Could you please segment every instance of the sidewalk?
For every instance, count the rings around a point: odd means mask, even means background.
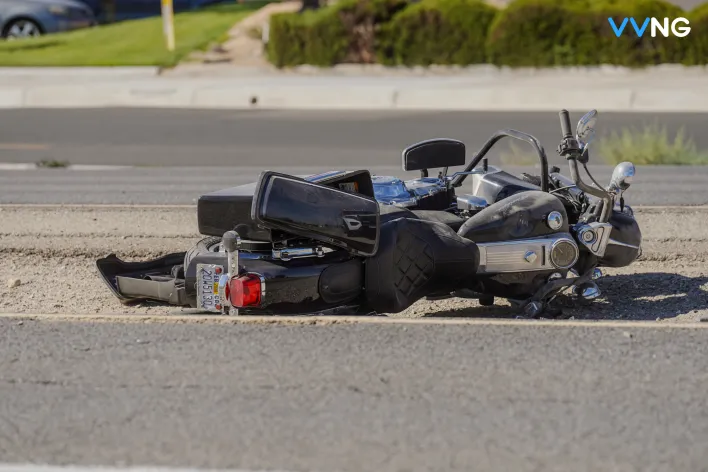
[[[486,65],[462,69],[438,68],[429,69],[388,69],[380,67],[340,66],[327,71],[306,67],[284,72],[265,67],[238,67],[231,65],[200,65],[182,67],[161,73],[152,68],[99,69],[0,69],[0,108],[164,107],[242,109],[315,109],[525,111],[556,111],[563,108],[578,112],[593,108],[605,111],[670,112],[708,112],[708,69],[664,66],[638,71],[611,67],[546,70],[500,70]]]

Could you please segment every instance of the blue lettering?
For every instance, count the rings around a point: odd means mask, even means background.
[[[631,18],[630,20],[638,37],[642,37],[650,21],[650,18],[646,18],[643,24],[641,29],[640,30],[634,18]]]
[[[624,19],[620,27],[618,28],[615,23],[613,18],[609,17],[608,20],[614,32],[618,38],[620,37],[628,21],[628,18],[624,18]]]

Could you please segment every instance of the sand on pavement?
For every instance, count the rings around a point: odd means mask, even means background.
[[[98,276],[94,260],[113,252],[125,260],[142,260],[173,252],[185,251],[201,238],[197,231],[196,208],[191,206],[61,206],[0,205],[0,313],[63,313],[188,314],[191,310],[146,303],[134,306],[123,306],[112,294]],[[697,321],[708,315],[708,233],[705,222],[708,218],[708,208],[635,208],[643,233],[643,254],[640,260],[628,268],[604,270],[606,275],[599,283],[604,295],[589,306],[575,306],[564,309],[564,317],[583,319]],[[408,317],[435,316],[510,317],[517,316],[504,301],[498,300],[494,307],[481,307],[474,300],[452,299],[439,301],[421,301],[397,316]],[[13,284],[19,278],[20,286]]]

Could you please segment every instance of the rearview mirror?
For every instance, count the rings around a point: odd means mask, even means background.
[[[588,146],[595,136],[595,128],[598,114],[597,110],[592,110],[586,114],[579,120],[576,130],[576,139],[582,143],[584,148]]]
[[[376,200],[365,196],[314,183],[289,175],[267,171],[262,173],[256,188],[251,209],[251,217],[257,223],[265,227],[312,239],[343,248],[357,255],[368,256],[374,255],[378,248],[380,229],[380,215],[379,206]]]
[[[460,141],[443,138],[423,141],[410,146],[403,151],[403,169],[406,171],[411,171],[464,165],[466,157],[465,145]]]
[[[618,192],[622,192],[630,187],[635,175],[635,166],[630,162],[622,162],[615,167],[611,179],[610,186],[608,190]]]

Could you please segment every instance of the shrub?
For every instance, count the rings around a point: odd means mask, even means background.
[[[424,0],[419,3],[411,6],[395,15],[391,22],[382,29],[380,42],[379,59],[385,64],[420,65],[466,65],[486,62],[486,37],[497,10],[480,0]]]
[[[599,140],[599,154],[610,164],[615,164],[625,161],[630,161],[638,165],[701,165],[708,164],[708,153],[699,151],[693,140],[685,135],[685,131],[682,127],[676,134],[672,141],[665,126],[661,127],[657,124],[645,125],[642,129],[626,128],[618,132],[614,132],[610,135]]]
[[[306,11],[301,14],[293,13],[283,13],[273,15],[270,20],[270,28],[267,54],[270,61],[278,68],[307,64],[322,66],[332,65],[343,60],[347,53],[349,41],[347,33],[334,10],[325,9],[318,11]]]
[[[659,36],[652,38],[648,31],[640,38],[635,35],[632,25],[628,23],[621,38],[616,36],[608,20],[610,16],[619,27],[624,18],[667,17],[677,17],[685,14],[680,8],[661,0],[568,0],[561,2],[554,0],[516,0],[500,13],[490,29],[487,45],[491,62],[498,65],[518,66],[552,66],[609,64],[636,67],[662,63],[681,63],[690,44],[681,38]]]
[[[335,5],[316,11],[310,11],[302,13],[285,13],[272,16],[270,22],[270,35],[268,47],[268,57],[278,68],[305,64],[328,66],[343,62],[356,63],[376,63],[376,38],[379,27],[389,21],[393,15],[407,6],[409,0],[342,0]]]
[[[690,38],[689,46],[684,63],[688,65],[703,65],[708,64],[708,3],[704,3],[689,13],[688,18],[690,22],[691,32],[687,38]]]
[[[487,62],[501,66],[522,67],[579,66],[607,64],[635,67],[666,63],[708,64],[708,3],[688,13],[665,0],[515,0],[503,10],[498,10],[481,0],[340,0],[336,5],[312,12],[279,14],[271,17],[268,57],[278,68],[306,64],[329,66],[339,63],[382,63],[390,65],[464,65]],[[628,22],[621,37],[617,37],[607,18],[612,18],[618,27],[627,18],[674,18],[689,17],[692,29],[689,37],[651,37],[649,24],[642,37],[637,37],[632,24]]]

